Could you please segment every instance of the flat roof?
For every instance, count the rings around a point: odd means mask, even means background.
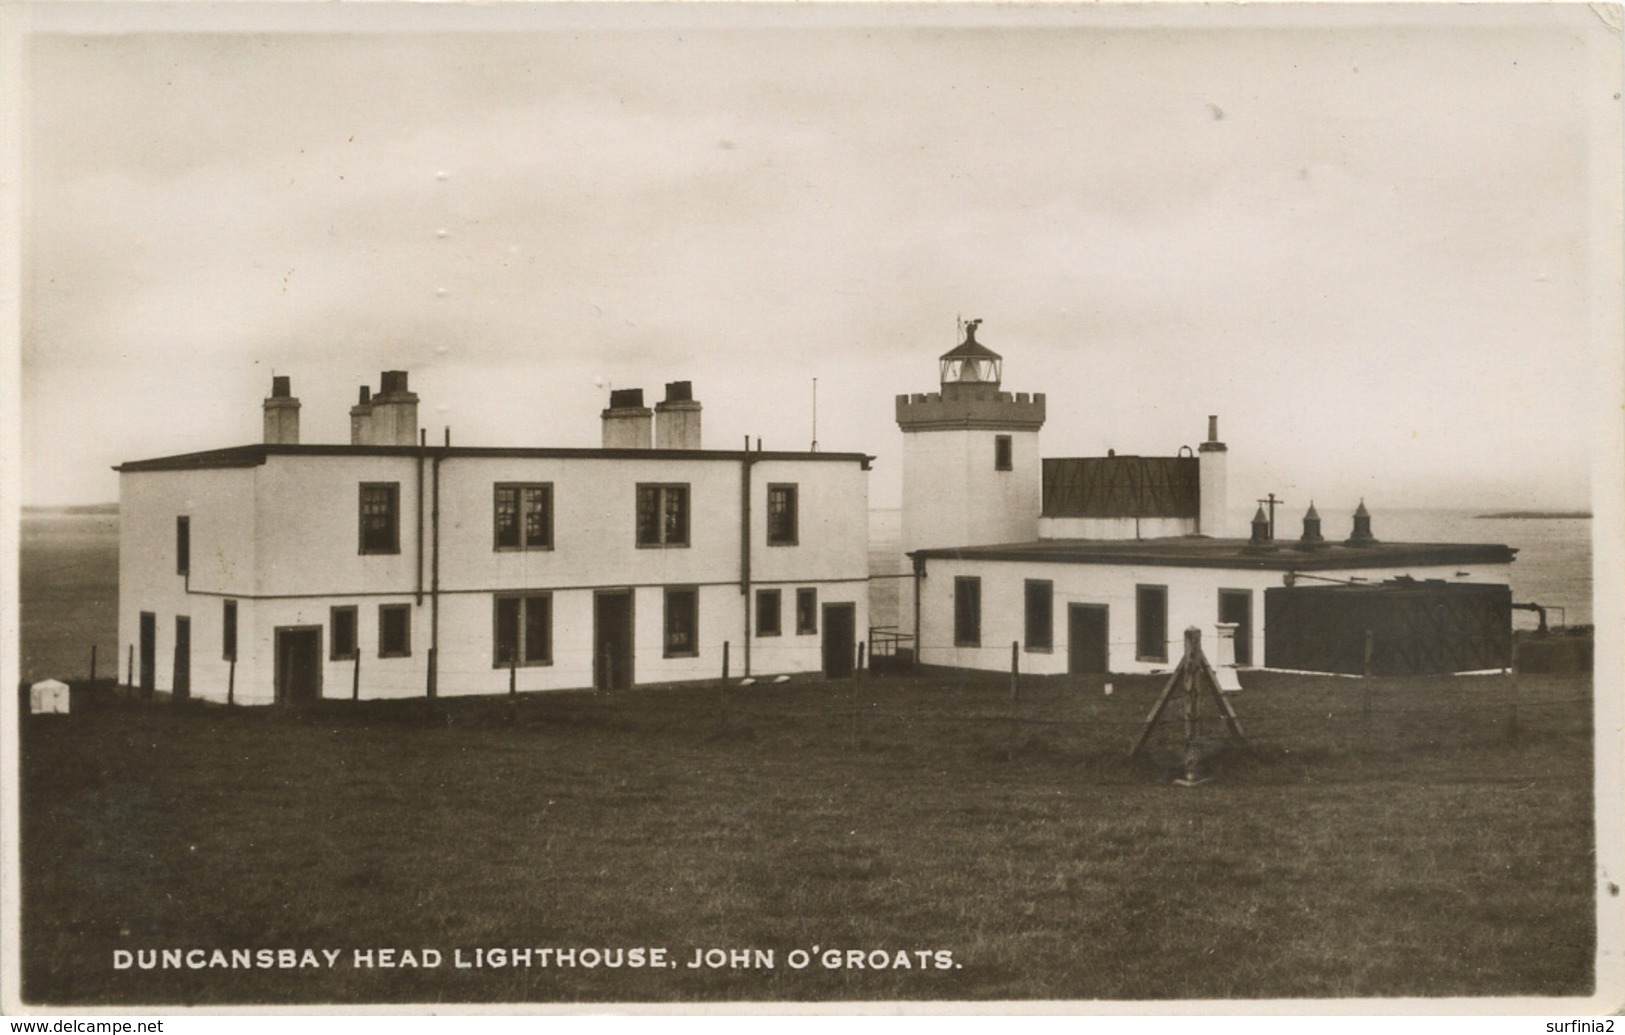
[[[366,446],[335,444],[252,444],[151,459],[126,462],[112,468],[120,473],[261,466],[271,457],[415,457],[444,458],[644,460],[671,461],[689,460],[740,462],[747,458],[765,461],[814,461],[859,463],[866,471],[875,458],[862,453],[779,451],[638,449],[614,448],[391,446]]]
[[[1293,571],[1434,565],[1501,564],[1512,563],[1518,550],[1501,544],[1424,543],[1377,542],[1359,547],[1330,542],[1306,549],[1295,540],[1276,540],[1267,548],[1252,547],[1247,539],[1222,539],[1196,535],[1142,540],[1048,539],[1015,543],[915,550],[909,555],[916,558],[1063,564],[1128,565]]]

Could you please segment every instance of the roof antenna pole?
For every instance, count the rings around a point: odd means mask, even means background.
[[[817,427],[817,377],[812,377],[812,429],[811,452],[818,452]]]

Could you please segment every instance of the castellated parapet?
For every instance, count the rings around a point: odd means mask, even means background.
[[[940,393],[900,394],[896,396],[896,420],[904,431],[980,429],[1010,431],[1039,430],[1047,418],[1045,393],[1013,393],[1000,391],[992,384],[948,383]]]

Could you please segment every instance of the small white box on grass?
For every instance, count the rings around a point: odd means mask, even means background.
[[[69,710],[69,687],[63,682],[53,679],[49,679],[33,683],[30,687],[30,714],[67,714]]]

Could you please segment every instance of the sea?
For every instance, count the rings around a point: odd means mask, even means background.
[[[128,660],[117,641],[118,516],[115,506],[69,510],[24,509],[20,540],[20,674],[23,680],[88,677],[94,652],[98,675],[123,674]],[[1515,601],[1545,604],[1554,625],[1580,626],[1592,623],[1592,521],[1584,518],[1490,518],[1472,510],[1374,510],[1373,529],[1378,538],[1393,541],[1502,543],[1519,550],[1510,574]],[[870,512],[871,625],[896,625],[904,564],[900,554],[901,510],[879,508]],[[1514,612],[1514,627],[1533,628],[1537,620],[1532,612]],[[1326,518],[1327,537],[1347,534],[1342,522]],[[1250,512],[1233,519],[1237,528],[1245,528]]]
[[[1491,517],[1492,511],[1448,509],[1373,510],[1372,529],[1378,540],[1399,542],[1472,543],[1506,544],[1518,550],[1510,578],[1514,601],[1538,603],[1548,608],[1551,625],[1586,626],[1593,622],[1592,547],[1592,520],[1582,517]],[[869,547],[871,575],[892,577],[906,570],[900,553],[901,509],[871,509]],[[871,623],[880,626],[896,624],[902,579],[881,577],[870,582]],[[1337,520],[1323,512],[1323,529],[1328,539],[1346,537],[1348,517]],[[1295,538],[1301,531],[1298,514],[1289,520],[1277,513],[1277,538]],[[1513,627],[1535,629],[1539,620],[1533,612],[1514,611]],[[1231,515],[1232,528],[1247,529],[1252,510]]]

